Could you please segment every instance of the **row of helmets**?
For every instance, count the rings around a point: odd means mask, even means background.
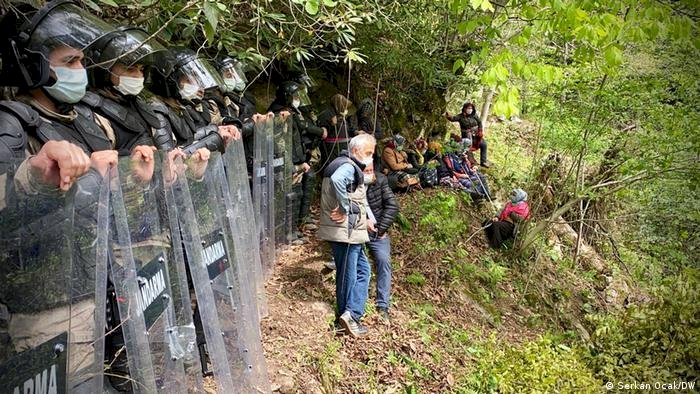
[[[243,92],[247,84],[245,63],[234,57],[225,57],[216,62],[216,67],[189,48],[179,47],[167,48],[159,42],[158,38],[137,27],[115,27],[79,7],[72,0],[54,0],[37,10],[25,4],[6,14],[0,22],[0,48],[2,52],[2,69],[0,73],[0,85],[28,89],[43,87],[51,94],[51,87],[59,82],[76,85],[78,90],[86,88],[87,83],[96,88],[103,87],[110,77],[110,69],[117,64],[128,67],[139,66],[144,68],[144,81],[150,90],[159,95],[181,99],[190,99],[193,93],[217,87],[225,92]],[[114,86],[118,88],[120,84],[124,94],[138,94],[144,82],[135,84],[127,78]],[[54,57],[77,58],[76,67],[57,69],[50,65]],[[80,97],[55,97],[67,102],[78,102]]]

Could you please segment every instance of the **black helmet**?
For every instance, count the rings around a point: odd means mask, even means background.
[[[138,64],[149,67],[155,63],[156,55],[161,52],[167,52],[166,48],[159,43],[154,39],[149,40],[149,35],[145,30],[135,27],[120,27],[117,33],[109,35],[101,39],[91,47],[89,53],[96,65],[89,70],[90,82],[92,86],[99,87],[107,87],[112,85],[109,70],[117,63],[129,66]]]
[[[99,39],[115,31],[114,27],[80,8],[70,0],[49,1],[45,6],[38,10],[25,5],[18,6],[17,12],[8,12],[0,23],[0,48],[3,60],[3,68],[0,80],[3,86],[15,86],[30,89],[50,84],[50,55],[57,47],[70,47],[84,52]],[[94,63],[86,54],[85,64],[90,65]]]
[[[195,85],[203,91],[209,89],[218,87],[223,85],[222,79],[208,60],[198,57],[195,51],[188,48],[179,47],[170,49],[166,52],[160,52],[156,53],[151,76],[151,83],[150,90],[155,93],[165,97],[170,97],[180,99],[192,99],[184,97],[180,94],[181,84],[186,83]]]
[[[301,87],[298,83],[291,81],[285,81],[278,86],[276,93],[276,97],[277,101],[282,103],[285,105],[291,106],[295,97],[300,97]]]

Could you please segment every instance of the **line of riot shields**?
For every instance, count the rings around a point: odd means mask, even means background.
[[[214,151],[208,161],[196,163],[172,152],[157,152],[153,162],[135,161],[125,156],[104,177],[93,169],[78,180],[66,194],[51,189],[33,194],[23,192],[19,163],[3,164],[0,221],[0,387],[1,393],[204,392],[203,371],[210,371],[219,393],[270,392],[259,322],[267,313],[264,282],[274,263],[276,252],[291,239],[292,180],[290,120],[278,120],[271,114],[256,123],[253,168],[249,178],[241,140],[233,141],[223,155]]]

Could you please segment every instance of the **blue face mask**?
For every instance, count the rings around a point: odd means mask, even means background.
[[[84,97],[88,81],[85,68],[75,69],[64,67],[52,67],[50,68],[54,71],[56,78],[56,84],[44,87],[45,91],[55,99],[61,102],[71,104],[77,103]]]

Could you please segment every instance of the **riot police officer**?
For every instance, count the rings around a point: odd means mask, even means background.
[[[237,138],[239,134],[238,128],[234,125],[227,125],[217,126],[212,123],[212,119],[206,119],[207,112],[198,113],[191,105],[203,99],[205,89],[218,87],[217,75],[211,66],[203,59],[199,59],[194,52],[186,48],[172,48],[166,53],[156,55],[149,90],[158,96],[150,100],[151,107],[160,121],[173,137],[172,142],[174,146],[187,146],[191,145],[198,148],[205,148],[211,151],[217,150],[223,152],[228,141],[233,138]]]
[[[294,168],[294,175],[293,190],[297,195],[298,200],[294,207],[293,222],[297,227],[301,225],[304,219],[308,216],[311,194],[314,184],[314,174],[309,163],[310,155],[303,143],[305,137],[310,140],[316,138],[324,138],[327,133],[325,129],[316,126],[312,121],[305,118],[299,109],[303,105],[309,105],[310,101],[299,83],[286,81],[277,88],[275,101],[270,106],[269,111],[276,113],[289,112],[292,117],[292,145],[291,149]]]
[[[89,49],[88,55],[97,64],[88,71],[91,90],[85,94],[78,107],[85,107],[86,112],[91,112],[108,134],[117,141],[117,148],[122,156],[128,154],[137,146],[157,146],[167,149],[172,139],[142,96],[144,82],[152,64],[156,53],[167,51],[164,47],[153,40],[148,41],[148,34],[141,29],[121,27],[119,31],[100,40]]]
[[[87,83],[84,50],[96,40],[113,30],[109,25],[90,15],[69,1],[52,1],[39,10],[19,5],[17,14],[9,12],[0,23],[3,66],[0,85],[18,88],[17,100],[0,103],[0,160],[4,164],[33,154],[18,166],[5,167],[2,171],[14,171],[13,194],[18,190],[27,194],[48,195],[57,187],[66,191],[77,181],[79,186],[71,196],[76,214],[71,227],[73,237],[66,238],[72,245],[72,262],[82,263],[88,248],[83,248],[78,234],[93,234],[95,218],[82,215],[82,209],[89,210],[88,204],[94,201],[89,196],[94,194],[108,168],[116,164],[117,152],[112,150],[111,142],[97,125],[74,109],[74,105],[84,96]],[[40,269],[33,273],[20,265],[13,266],[6,260],[2,265],[15,279],[4,286],[0,299],[6,310],[2,320],[10,318],[9,330],[2,343],[11,345],[11,352],[40,349],[53,334],[70,331],[71,337],[68,368],[71,389],[83,383],[95,369],[93,354],[102,350],[91,345],[103,327],[95,318],[88,316],[96,310],[95,299],[91,299],[90,277],[69,279],[70,291],[65,296],[53,291],[66,278],[64,273],[53,282],[45,279],[58,265],[39,260]],[[37,215],[54,214],[59,217],[63,215],[59,206],[44,211],[30,205],[23,208],[20,226],[41,225]],[[30,289],[15,278],[36,275]],[[68,277],[84,267],[61,261],[68,269]],[[3,204],[3,223],[13,216],[9,204]],[[81,319],[72,319],[71,315],[80,311],[86,314]],[[53,246],[39,243],[36,248],[45,249]],[[16,230],[3,226],[8,235]],[[51,226],[51,218],[47,216],[46,226]],[[87,225],[78,229],[81,222]],[[96,171],[89,171],[91,165]],[[11,254],[3,258],[13,258]]]
[[[10,12],[3,20],[3,68],[1,85],[18,87],[17,102],[7,103],[4,112],[12,116],[21,124],[28,136],[29,152],[36,152],[42,144],[50,140],[66,140],[79,146],[97,162],[115,162],[116,156],[112,144],[99,126],[76,110],[74,106],[85,94],[87,83],[87,75],[84,63],[89,61],[84,54],[84,50],[98,39],[114,30],[111,26],[84,11],[70,2],[65,0],[50,2],[40,10],[25,10],[33,15],[28,19],[20,19]]]
[[[227,56],[216,61],[217,69],[224,83],[220,86],[221,98],[212,98],[219,105],[222,115],[234,117],[240,121],[240,127],[249,175],[252,170],[254,142],[254,125],[253,116],[256,112],[256,104],[254,96],[246,92],[248,81],[245,74],[246,66],[243,61],[235,57]]]

